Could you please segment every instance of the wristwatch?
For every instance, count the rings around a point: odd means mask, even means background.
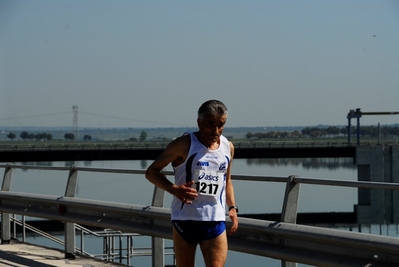
[[[235,209],[237,214],[239,210],[238,211],[238,206],[230,206],[229,208],[229,212],[231,209]]]

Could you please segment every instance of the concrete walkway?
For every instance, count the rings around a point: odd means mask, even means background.
[[[107,267],[116,267],[127,266],[121,264],[103,261],[77,255],[75,259],[65,259],[65,255],[63,251],[46,247],[39,246],[26,243],[21,243],[17,241],[13,241],[9,244],[0,244],[0,266],[11,267]]]

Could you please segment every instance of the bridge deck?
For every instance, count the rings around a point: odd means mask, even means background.
[[[62,251],[46,247],[39,246],[26,243],[21,243],[17,241],[13,241],[9,244],[0,244],[0,266],[31,267],[48,267],[52,266],[63,267],[81,266],[104,267],[116,267],[127,266],[121,264],[103,261],[86,257],[76,256],[75,259],[65,259],[65,253]]]

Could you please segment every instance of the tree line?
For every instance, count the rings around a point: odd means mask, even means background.
[[[48,133],[29,133],[25,131],[23,131],[19,136],[21,139],[26,140],[35,140],[39,141],[44,140],[49,141],[53,140],[53,138],[52,134]],[[65,132],[64,137],[66,140],[74,140],[75,138],[75,134],[71,133],[66,133]],[[15,133],[11,132],[7,134],[7,138],[8,138],[12,140],[16,138],[17,136]],[[89,135],[85,135],[83,138],[83,140],[91,140],[91,136]]]
[[[25,131],[23,131],[19,136],[21,139],[26,140],[32,140],[43,141],[41,140],[49,141],[53,140],[53,138],[52,134],[46,133],[29,133]],[[137,138],[133,137],[128,140],[130,141],[145,141],[149,135],[144,131],[143,130],[140,134],[139,138]],[[75,140],[76,137],[74,133],[65,133],[63,137],[67,140]],[[17,136],[15,133],[11,132],[7,133],[7,138],[14,140]],[[84,141],[88,141],[92,140],[92,139],[91,135],[84,135],[83,139]]]
[[[248,139],[298,139],[304,137],[316,138],[323,137],[332,137],[347,136],[348,132],[348,127],[343,127],[331,126],[323,128],[317,127],[307,127],[301,130],[301,132],[297,131],[289,132],[283,132],[275,131],[265,132],[261,132],[253,133],[249,132],[244,136]],[[372,126],[360,126],[360,135],[363,136],[376,137],[380,134],[384,136],[399,136],[399,126],[384,126],[380,127]],[[351,130],[351,134],[356,136],[356,127],[352,125]]]

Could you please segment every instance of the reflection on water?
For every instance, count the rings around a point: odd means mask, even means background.
[[[301,167],[305,169],[326,169],[330,170],[339,169],[349,169],[353,170],[357,168],[354,163],[352,158],[281,158],[277,159],[263,158],[258,159],[246,159],[247,166],[255,165],[278,166],[294,166]]]
[[[354,170],[358,167],[354,163],[352,158],[280,158],[276,159],[266,158],[258,158],[252,159],[246,159],[246,163],[248,167],[253,166],[259,165],[272,166],[282,166],[280,167],[292,166],[301,167],[305,169],[326,169],[330,170],[339,169],[345,169]],[[22,165],[45,166],[53,166],[53,162],[23,162]],[[141,169],[145,169],[149,166],[148,160],[139,160]],[[93,161],[79,161],[79,163],[85,165],[83,166],[89,167],[93,165]],[[66,167],[72,166],[77,163],[74,161],[66,161],[62,163]]]
[[[45,161],[47,162],[24,162],[18,163],[18,164],[26,166],[39,166],[52,167],[54,162],[49,162]],[[140,163],[141,169],[146,169],[148,166],[149,165],[147,160],[141,160],[139,161]],[[66,161],[62,163],[65,167],[69,167],[76,164],[76,162],[74,161]],[[90,161],[79,161],[79,164],[84,163],[82,164],[86,167],[89,167],[93,165],[92,163],[94,162]]]
[[[18,164],[26,166],[46,166],[44,167],[51,166],[49,167],[53,166],[53,162],[20,162],[22,163],[18,163]]]

